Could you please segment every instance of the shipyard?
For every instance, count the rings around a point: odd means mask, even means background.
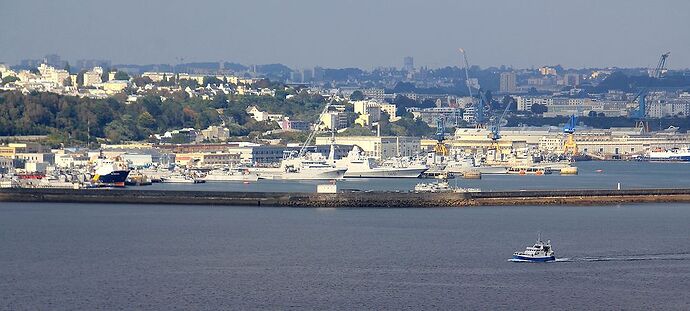
[[[690,1],[471,1],[467,0],[193,1],[165,0],[77,1],[22,0],[0,3],[0,188],[0,310],[616,310],[689,310],[690,138]]]

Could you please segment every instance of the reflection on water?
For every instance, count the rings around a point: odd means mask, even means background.
[[[619,182],[623,189],[630,188],[677,188],[690,187],[690,163],[611,162],[592,161],[575,163],[579,170],[579,176],[553,174],[540,176],[530,175],[486,175],[479,179],[466,179],[458,178],[450,181],[451,185],[467,188],[479,188],[484,191],[497,190],[563,189],[616,189]],[[260,180],[253,183],[245,184],[241,182],[211,182],[203,184],[190,185],[186,184],[156,184],[145,187],[129,187],[128,189],[176,190],[231,191],[254,192],[268,191],[273,192],[315,192],[316,185],[326,183],[330,181],[292,181]],[[340,189],[353,189],[363,191],[411,191],[417,183],[428,181],[419,179],[347,179],[337,182]]]

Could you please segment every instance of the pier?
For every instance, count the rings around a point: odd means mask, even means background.
[[[440,207],[501,206],[536,205],[601,205],[643,203],[690,203],[690,188],[676,189],[577,190],[544,190],[469,192],[463,193],[450,192],[436,193],[394,192],[345,192],[330,194],[279,192],[241,192],[130,190],[108,189],[34,189],[9,188],[0,190],[0,202],[32,202],[79,203],[208,205],[231,206],[337,208],[417,208]]]

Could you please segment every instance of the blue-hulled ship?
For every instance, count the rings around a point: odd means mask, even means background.
[[[540,234],[536,242],[533,246],[525,248],[525,251],[519,252],[515,252],[512,257],[513,262],[514,261],[541,262],[556,261],[555,254],[552,247],[551,248],[550,240],[545,243],[541,239]]]
[[[94,174],[92,180],[92,182],[98,186],[123,187],[125,186],[125,182],[130,172],[130,170],[126,162],[119,159],[111,160],[112,159],[107,159],[101,155],[98,159],[94,169]]]

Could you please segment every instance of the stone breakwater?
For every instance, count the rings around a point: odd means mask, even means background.
[[[454,207],[481,206],[546,205],[606,205],[613,204],[690,202],[690,188],[688,189],[640,189],[618,190],[542,190],[520,191],[496,191],[469,193],[356,192],[348,192],[332,194],[273,192],[238,192],[192,191],[125,190],[111,189],[0,189],[0,202],[31,202],[156,204],[213,205],[273,207],[311,207],[356,208],[378,207],[393,208]]]

